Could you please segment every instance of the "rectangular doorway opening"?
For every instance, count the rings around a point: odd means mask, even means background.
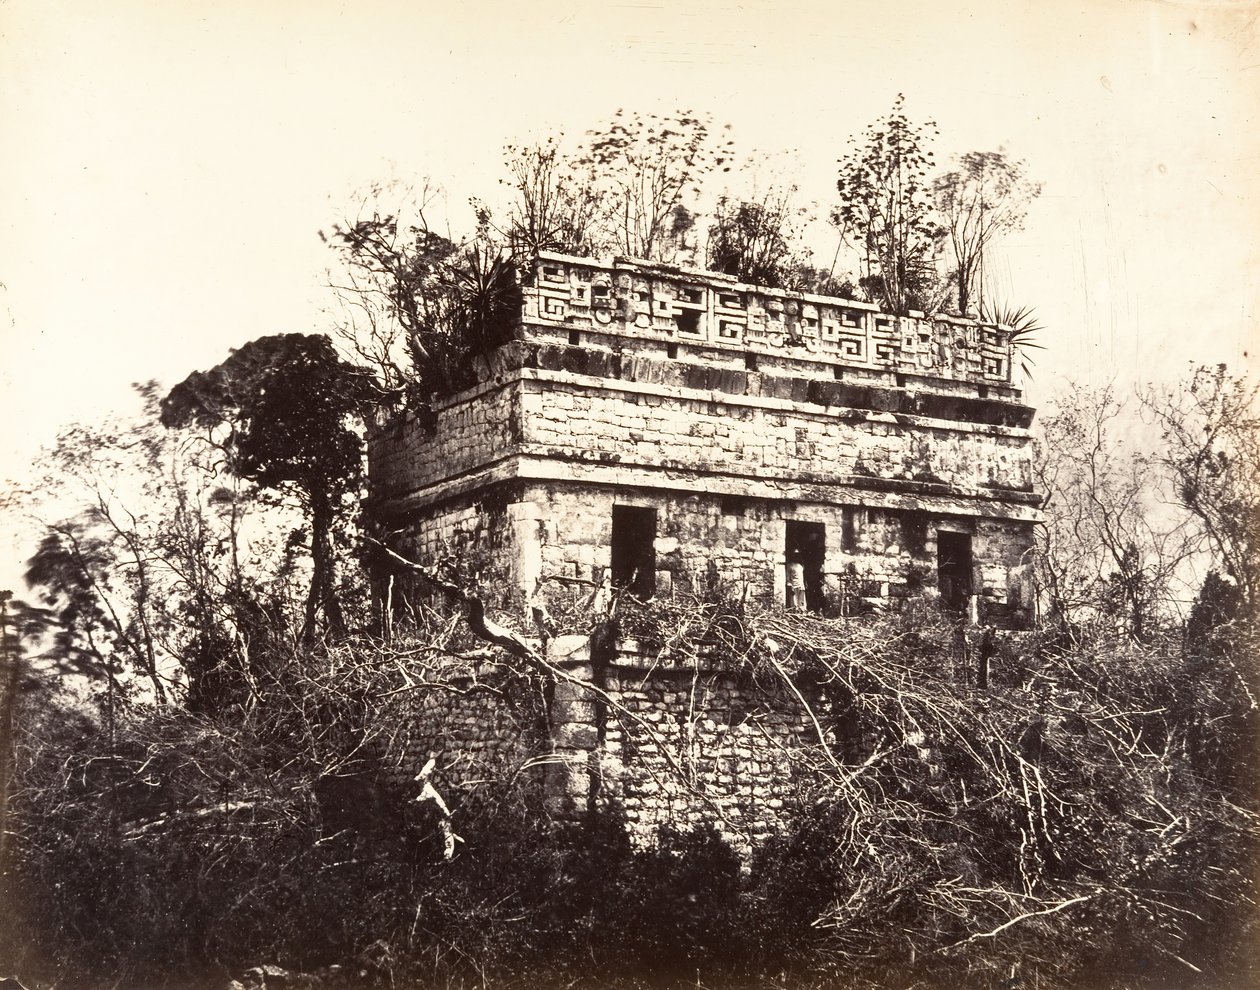
[[[948,608],[961,609],[966,606],[968,598],[972,593],[972,539],[971,534],[937,531],[938,587],[942,603]]]
[[[679,332],[691,334],[699,334],[700,314],[698,310],[682,310],[674,314],[674,318],[676,327]]]
[[[821,523],[787,520],[785,546],[786,570],[786,602],[788,607],[818,612],[823,609],[823,571],[825,556],[825,526]]]
[[[643,601],[651,598],[655,590],[655,558],[656,510],[652,508],[618,505],[614,505],[612,522],[611,577],[613,586],[624,589]]]

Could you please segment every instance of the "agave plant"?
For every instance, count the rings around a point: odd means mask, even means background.
[[[1007,304],[981,304],[981,321],[999,325],[1009,329],[1009,341],[1019,350],[1021,370],[1025,377],[1032,378],[1031,367],[1035,363],[1029,351],[1036,349],[1044,349],[1043,345],[1036,340],[1036,334],[1045,329],[1032,307],[1026,305],[1017,307]]]
[[[475,244],[465,252],[463,265],[454,271],[456,293],[462,312],[462,344],[470,353],[484,353],[510,340],[520,320],[522,296],[518,274],[510,257],[503,253],[490,253]]]

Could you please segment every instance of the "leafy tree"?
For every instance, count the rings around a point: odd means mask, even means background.
[[[716,204],[709,229],[708,250],[708,268],[734,276],[743,282],[774,287],[783,287],[791,280],[796,264],[798,227],[803,211],[792,204],[794,187],[770,188],[755,198],[743,199],[723,195]]]
[[[935,123],[913,125],[904,113],[904,97],[899,94],[890,113],[867,128],[863,141],[841,160],[837,186],[840,202],[831,218],[846,238],[855,238],[867,268],[866,283],[887,311],[901,315],[914,308],[929,309],[937,281],[932,257],[940,232],[933,219],[927,176],[934,159],[927,145],[936,132]]]
[[[209,708],[226,702],[225,689],[237,699],[248,675],[246,657],[259,636],[270,633],[254,621],[259,601],[282,591],[283,554],[271,554],[271,533],[256,520],[246,549],[241,536],[253,505],[221,471],[221,452],[207,436],[164,429],[160,424],[156,383],[137,386],[144,407],[138,415],[67,428],[44,462],[48,472],[39,492],[29,494],[37,517],[43,506],[64,513],[68,504],[77,510],[65,518],[43,521],[44,536],[27,566],[26,577],[42,607],[25,609],[23,620],[42,645],[39,670],[83,675],[105,685],[107,706],[130,694],[136,676],[146,681],[153,700],[171,700],[186,686],[185,704]]]
[[[707,245],[707,268],[734,276],[744,282],[801,292],[858,299],[861,292],[848,278],[834,276],[833,270],[815,266],[810,252],[804,243],[803,234],[811,219],[806,208],[795,201],[797,190],[794,185],[772,184],[763,190],[753,189],[743,195],[728,192],[719,198],[710,217]]]
[[[583,165],[561,151],[559,137],[549,137],[543,142],[528,146],[509,145],[505,149],[505,162],[509,175],[504,181],[513,194],[504,233],[511,253],[518,263],[527,263],[540,251],[553,251],[581,256],[597,255],[603,246],[598,242],[599,198],[595,191],[596,177],[589,160]]]
[[[357,217],[333,226],[331,237],[319,234],[335,248],[343,264],[330,284],[346,315],[336,330],[339,338],[360,360],[373,369],[385,388],[402,388],[427,373],[436,379],[442,369],[430,369],[451,333],[449,325],[452,305],[447,272],[459,250],[456,242],[432,229],[426,214],[435,193],[426,182],[419,190],[408,191],[387,207],[381,202],[387,190],[373,186]],[[413,368],[413,356],[435,354],[434,358]]]
[[[80,506],[77,514],[44,524],[45,535],[27,565],[26,582],[38,593],[48,625],[48,658],[61,670],[105,679],[110,705],[121,692],[121,676],[132,671],[147,681],[154,700],[164,703],[185,642],[176,614],[185,602],[191,547],[181,542],[182,528],[196,512],[194,489],[202,482],[181,471],[175,442],[156,426],[156,386],[152,383],[135,387],[145,406],[139,416],[71,427],[59,434],[57,447],[44,458],[49,472],[39,496],[62,511],[66,502]]]
[[[729,170],[732,142],[714,133],[712,117],[687,110],[664,116],[618,111],[605,128],[588,133],[586,147],[575,160],[578,165],[595,173],[602,221],[608,240],[615,250],[630,256],[660,261],[673,260],[685,235],[693,226],[701,179],[715,169]]]
[[[374,370],[385,388],[398,391],[412,408],[423,412],[436,397],[470,384],[478,358],[514,337],[521,314],[520,271],[540,249],[590,255],[611,251],[658,260],[672,260],[692,233],[702,177],[728,164],[730,142],[719,140],[708,117],[682,112],[664,117],[618,113],[607,127],[593,131],[574,154],[563,154],[558,138],[530,147],[508,146],[505,156],[512,199],[505,220],[496,225],[488,208],[476,201],[478,228],[467,238],[437,232],[425,215],[435,192],[426,184],[396,208],[365,207],[360,217],[334,226],[330,240],[344,263],[332,286],[347,314],[337,332],[352,352]],[[385,189],[375,188],[371,198],[379,198]]]
[[[386,396],[370,373],[339,358],[326,335],[283,334],[259,338],[241,347],[209,372],[193,372],[161,401],[161,422],[168,427],[199,426],[223,431],[221,443],[229,472],[266,490],[295,494],[309,519],[312,573],[306,601],[303,639],[310,640],[315,635],[317,614],[323,610],[333,631],[344,630],[342,611],[336,595],[334,527],[350,513],[362,479],[362,440],[354,422],[367,414]]]
[[[1230,627],[1247,620],[1238,586],[1213,569],[1206,575],[1186,621],[1186,638],[1187,650],[1196,654],[1219,654],[1227,651],[1231,644]]]
[[[1230,373],[1225,365],[1197,368],[1188,380],[1173,389],[1148,388],[1141,396],[1144,407],[1161,430],[1158,460],[1173,476],[1176,499],[1201,523],[1221,572],[1236,585],[1245,612],[1255,616],[1260,598],[1260,385]]]
[[[1012,160],[1003,148],[992,152],[969,152],[959,157],[957,168],[937,177],[931,186],[936,207],[944,219],[944,226],[955,261],[952,277],[957,296],[957,308],[960,313],[968,313],[974,296],[979,295],[983,307],[983,289],[980,280],[986,253],[997,238],[1021,228],[1029,202],[1040,194],[1040,185],[1028,180],[1026,162]]]
[[[1255,802],[1254,757],[1260,750],[1260,672],[1255,661],[1260,652],[1260,625],[1257,621],[1260,591],[1260,436],[1259,385],[1220,366],[1198,368],[1176,388],[1159,390],[1149,386],[1141,395],[1144,408],[1161,431],[1157,460],[1172,476],[1175,498],[1203,530],[1213,563],[1186,622],[1185,640],[1191,663],[1196,665],[1193,706],[1199,715],[1187,754],[1198,771],[1234,786],[1234,801]],[[1245,712],[1209,709],[1209,701],[1227,694],[1241,683],[1251,703]]]
[[[509,256],[489,239],[484,225],[477,238],[462,246],[430,229],[421,212],[414,224],[403,224],[395,213],[376,213],[334,228],[333,242],[345,262],[345,280],[335,288],[357,315],[338,334],[374,370],[385,393],[407,397],[410,406],[423,410],[435,397],[467,385],[474,358],[511,339],[519,324],[522,299],[518,273]]]
[[[99,536],[85,536],[83,524],[68,521],[51,527],[28,562],[24,580],[40,592],[51,638],[49,656],[65,672],[105,677],[113,689],[116,683],[116,665],[113,658],[118,643],[135,647],[143,670],[144,650],[126,639],[128,622],[118,611],[107,585],[113,573],[114,560]],[[153,680],[155,696],[161,697],[164,691],[155,671],[146,671]]]
[[[1117,623],[1139,641],[1150,637],[1157,623],[1169,617],[1168,607],[1181,567],[1199,549],[1199,535],[1184,514],[1169,510],[1161,485],[1162,474],[1150,457],[1126,444],[1124,406],[1110,386],[1098,391],[1071,386],[1058,399],[1058,411],[1042,421],[1043,438],[1038,445],[1037,489],[1045,493],[1046,522],[1041,531],[1040,572],[1051,599],[1051,610],[1059,621],[1082,622],[1095,617]]]

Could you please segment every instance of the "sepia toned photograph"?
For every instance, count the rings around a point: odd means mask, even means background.
[[[0,990],[1242,990],[1260,985],[1260,7],[1256,0],[992,0],[358,3],[0,0],[0,880]]]

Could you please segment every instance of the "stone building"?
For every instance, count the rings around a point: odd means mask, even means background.
[[[370,444],[372,495],[379,515],[406,532],[406,548],[422,558],[475,545],[483,548],[495,587],[528,597],[547,574],[625,586],[641,597],[684,591],[836,611],[924,593],[961,609],[974,595],[982,618],[1002,624],[1021,602],[1018,577],[1038,514],[1031,472],[1031,408],[1022,403],[1008,330],[966,319],[889,316],[869,304],[745,285],[718,274],[617,259],[612,263],[544,253],[526,286],[520,338],[480,360],[476,384],[437,403],[431,417],[401,416],[376,429]]]
[[[543,254],[524,288],[523,318],[516,339],[478,360],[474,385],[435,403],[427,416],[405,413],[376,427],[369,442],[374,511],[394,531],[400,550],[422,563],[472,560],[490,605],[509,610],[554,587],[615,585],[643,599],[689,593],[838,614],[896,605],[910,595],[936,597],[968,620],[1010,626],[1028,618],[1022,582],[1039,500],[1032,487],[1030,409],[1015,381],[1009,330],[963,318],[890,317],[869,304],[748,286],[721,275],[645,263]],[[822,725],[808,710],[809,685],[769,685],[746,672],[708,664],[670,665],[629,641],[593,652],[583,637],[565,636],[548,644],[550,662],[567,673],[550,688],[542,720],[520,713],[520,689],[433,696],[401,740],[416,760],[435,755],[449,771],[448,785],[487,776],[480,765],[499,760],[518,768],[541,767],[539,794],[557,817],[617,807],[641,836],[662,822],[714,821],[739,848],[749,849],[783,826],[803,789]]]

